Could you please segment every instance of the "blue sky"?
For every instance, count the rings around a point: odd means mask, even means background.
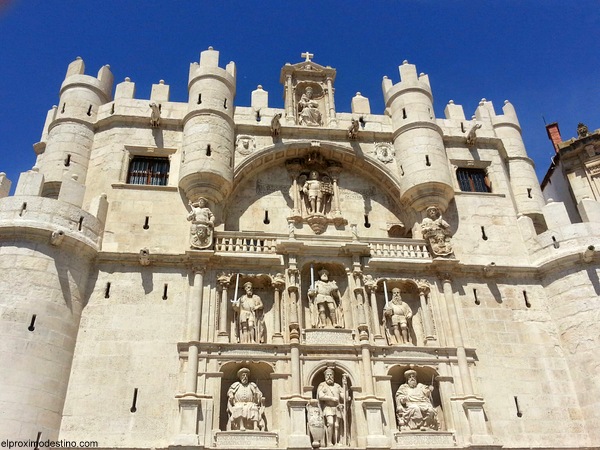
[[[372,1],[226,1],[0,0],[0,171],[6,172],[15,186],[19,172],[30,169],[36,160],[31,146],[39,140],[47,111],[58,102],[58,92],[69,62],[79,55],[85,60],[86,73],[95,75],[101,66],[109,63],[118,83],[128,76],[136,83],[136,98],[148,98],[152,84],[162,79],[171,86],[171,101],[187,102],[187,79],[190,62],[199,60],[199,53],[210,45],[221,52],[221,65],[234,60],[238,70],[236,105],[249,106],[251,92],[260,83],[270,94],[270,107],[282,107],[282,87],[279,83],[280,68],[287,62],[296,63],[307,50],[315,54],[314,62],[337,68],[336,107],[339,112],[350,112],[350,100],[357,91],[370,98],[372,113],[383,113],[381,78],[386,75],[398,82],[398,67],[405,59],[429,75],[433,90],[436,116],[442,118],[445,105],[451,99],[464,106],[466,116],[471,117],[481,97],[493,101],[498,113],[506,98],[516,106],[529,155],[534,159],[539,177],[543,177],[553,153],[543,123],[558,121],[564,140],[573,137],[580,120],[594,130],[600,127],[600,1],[525,0],[487,1],[380,0]]]

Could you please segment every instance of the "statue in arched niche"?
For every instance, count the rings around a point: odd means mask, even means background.
[[[335,373],[333,369],[329,366],[324,372],[325,381],[321,382],[317,387],[316,396],[321,409],[325,427],[325,434],[326,446],[343,445],[347,443],[348,439],[348,415],[351,399],[348,384],[348,374],[342,374],[342,385],[334,381]]]
[[[249,381],[249,369],[244,367],[238,370],[237,374],[239,381],[233,383],[230,387],[227,393],[227,409],[229,416],[227,427],[228,430],[238,430],[242,431],[249,430],[258,430],[263,431],[265,427],[263,416],[264,414],[264,401],[263,394],[255,383]]]
[[[383,311],[383,317],[382,321],[385,328],[386,337],[389,345],[398,344],[408,344],[410,333],[410,322],[413,315],[410,306],[402,300],[400,288],[392,288],[392,300],[385,304]]]
[[[236,334],[240,343],[264,343],[264,337],[263,303],[260,297],[254,294],[254,290],[252,282],[246,282],[243,286],[245,294],[235,301],[232,302],[232,307],[236,314]]]
[[[425,385],[417,382],[417,372],[411,369],[404,372],[405,383],[400,386],[395,395],[396,403],[396,413],[398,424],[401,430],[435,430],[439,429],[439,422],[436,409],[434,408],[432,399],[433,385]]]
[[[308,292],[311,315],[311,324],[313,328],[344,328],[344,320],[339,289],[335,280],[329,280],[329,270],[323,269],[318,272],[320,279],[315,282]]]
[[[318,108],[318,103],[313,98],[313,87],[308,86],[298,102],[298,116],[300,125],[315,126],[320,126],[322,123],[321,113]]]

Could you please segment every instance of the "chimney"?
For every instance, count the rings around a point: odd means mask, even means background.
[[[556,153],[558,153],[559,149],[558,145],[562,142],[562,139],[560,133],[559,127],[557,122],[556,122],[546,125],[546,128],[548,136],[552,143]]]

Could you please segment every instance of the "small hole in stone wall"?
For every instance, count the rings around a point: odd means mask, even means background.
[[[370,224],[368,215],[364,215],[364,224],[365,228],[370,228],[371,226],[371,222]]]
[[[223,105],[224,109],[227,109],[227,100],[225,97]]]
[[[162,300],[167,300],[168,298],[168,285],[166,282],[164,285]]]
[[[211,156],[211,146],[212,145],[208,144],[206,150],[206,156]]]
[[[531,192],[532,190],[531,188],[527,188],[528,198],[532,198]]]
[[[68,154],[67,155],[64,162],[64,166],[69,167],[70,165],[71,160],[71,156],[72,155]]]
[[[35,329],[36,314],[33,314],[31,320],[30,324],[28,328],[29,331],[33,332]]]
[[[552,238],[554,248],[557,249],[560,247],[560,243],[556,240],[555,236],[550,237]]]
[[[92,105],[90,105],[88,109],[87,114],[89,116],[91,116],[92,109]]]
[[[261,118],[260,111],[257,111],[256,114],[256,121],[259,122],[261,121]]]
[[[519,418],[523,416],[522,412],[521,412],[517,396],[514,396],[514,400],[517,412],[517,417],[519,417]]]
[[[524,289],[523,291],[523,295],[525,302],[526,307],[529,308],[531,307],[531,303],[529,302],[527,293]]]
[[[27,206],[27,202],[24,202],[22,205],[19,215],[20,216],[22,216],[26,211]]]
[[[130,410],[131,413],[135,413],[137,411],[137,407],[136,407],[138,392],[138,388],[134,388],[133,398],[132,403]]]
[[[146,216],[145,219],[144,226],[143,224],[143,229],[145,230],[149,229],[149,216]]]
[[[162,104],[160,104],[158,105],[159,111],[160,113],[162,110]]]
[[[268,215],[268,210],[265,210],[265,213],[263,223],[268,225],[269,223],[270,225],[269,213]]]
[[[406,119],[407,117],[406,109],[404,108],[402,109],[403,119]]]
[[[108,282],[107,281],[105,289],[104,298],[110,298],[110,294],[111,284],[112,283]]]
[[[82,231],[84,217],[82,216],[81,216],[78,223],[78,231]]]
[[[198,99],[197,104],[201,104],[202,102],[202,94],[200,94],[202,93],[198,94]]]
[[[111,110],[110,113],[111,115],[114,114],[115,110],[115,107],[114,102],[111,106]]]
[[[484,240],[488,240],[488,236],[486,235],[484,226],[481,226],[482,238]]]
[[[430,159],[429,161],[429,157],[430,156],[426,155],[426,166],[431,166]]]
[[[61,110],[61,114],[65,112],[66,102],[65,103],[64,102]]]
[[[473,289],[473,291],[474,301],[476,305],[480,305],[481,302],[480,301],[477,296],[477,292],[476,289]]]
[[[466,131],[464,125],[463,121],[462,123],[461,121],[461,132],[465,133],[464,132]]]
[[[402,176],[404,176],[404,172],[402,164],[400,167],[401,175]]]

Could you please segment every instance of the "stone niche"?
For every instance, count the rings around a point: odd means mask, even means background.
[[[273,413],[273,392],[271,378],[274,369],[267,363],[244,361],[233,361],[227,363],[222,366],[221,370],[223,374],[221,382],[220,396],[219,398],[220,412],[218,420],[218,428],[223,432],[227,432],[231,435],[239,434],[241,439],[251,436],[258,436],[259,442],[265,439],[270,440],[265,434],[270,430],[277,429],[282,425],[277,422],[277,417]],[[232,386],[240,381],[238,373],[243,368],[249,369],[248,376],[249,384],[254,383],[262,394],[262,403],[258,407],[259,420],[258,425],[254,430],[247,427],[243,432],[239,426],[232,425],[231,414],[231,408],[229,404],[228,392]],[[228,437],[221,437],[222,442],[233,439]]]

